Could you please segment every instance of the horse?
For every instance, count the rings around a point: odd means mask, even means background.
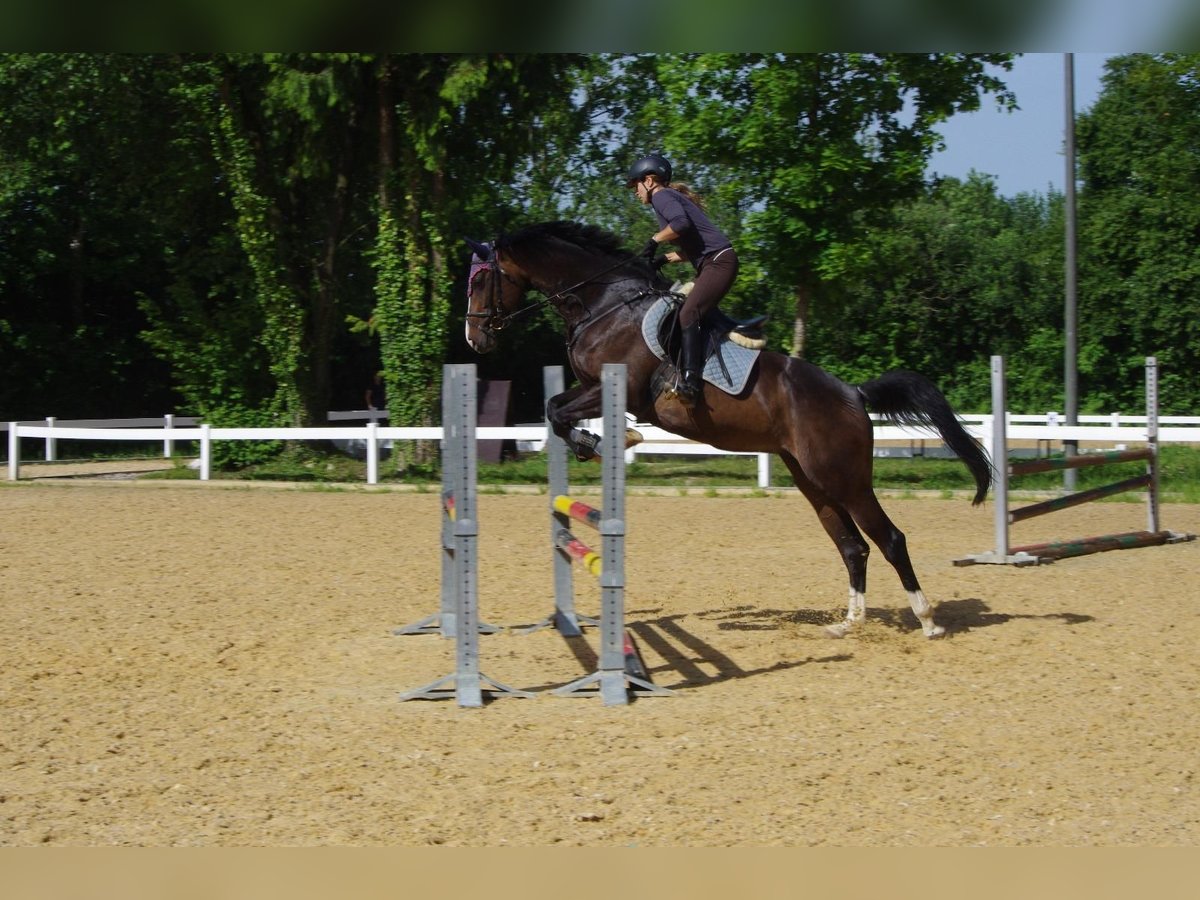
[[[850,579],[846,619],[826,629],[832,637],[844,637],[866,620],[866,565],[870,549],[864,531],[895,570],[926,638],[944,634],[914,572],[904,533],[887,517],[872,488],[873,428],[868,409],[893,423],[936,430],[969,470],[977,487],[972,504],[981,505],[992,482],[993,468],[985,451],[970,437],[941,391],[925,375],[896,369],[857,385],[847,383],[806,360],[762,350],[743,389],[734,396],[705,383],[701,400],[690,409],[658,388],[660,360],[641,333],[643,317],[670,286],[651,262],[626,250],[619,237],[598,227],[559,220],[528,226],[487,242],[467,241],[474,252],[467,279],[466,341],[482,355],[496,348],[498,333],[513,322],[547,305],[564,321],[569,362],[579,384],[547,400],[547,422],[581,460],[593,456],[597,437],[575,427],[577,422],[601,415],[600,374],[604,363],[624,363],[627,368],[627,409],[637,420],[722,450],[778,454],[840,554]],[[542,299],[524,304],[530,290],[540,292]]]

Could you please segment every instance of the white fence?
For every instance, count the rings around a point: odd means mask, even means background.
[[[225,440],[284,441],[363,441],[366,450],[367,484],[378,484],[380,451],[389,441],[441,441],[441,427],[412,428],[383,426],[374,420],[363,426],[337,426],[314,428],[216,428],[190,417],[166,416],[160,419],[92,420],[13,422],[0,428],[8,433],[8,479],[19,480],[22,438],[45,441],[45,460],[55,460],[57,440],[126,441],[162,443],[164,458],[173,456],[176,441],[198,442],[200,479],[211,479],[212,442]],[[1065,426],[1055,412],[1040,415],[1007,414],[1008,441],[1038,441],[1048,445],[1071,441],[1110,447],[1146,441],[1146,415],[1079,416],[1079,425]],[[769,453],[732,453],[680,438],[658,427],[633,423],[645,440],[626,454],[630,462],[645,454],[722,455],[749,455],[758,457],[758,486],[769,487]],[[540,450],[546,435],[545,424],[477,428],[478,440],[512,440],[529,450]],[[1158,442],[1200,444],[1200,417],[1160,416]],[[936,432],[878,424],[874,428],[875,443],[909,442],[909,454],[917,456],[916,445],[941,444]],[[961,416],[970,434],[983,442],[989,454],[995,457],[990,414],[968,414]],[[329,413],[332,422],[386,418],[386,411],[361,410]],[[600,419],[593,421],[588,430],[602,432]]]

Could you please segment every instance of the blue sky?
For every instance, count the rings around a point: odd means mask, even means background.
[[[1065,157],[1063,151],[1066,120],[1065,101],[1065,53],[1029,53],[1017,58],[1010,73],[998,72],[1015,94],[1020,109],[1011,113],[998,110],[989,97],[980,111],[954,116],[940,127],[947,148],[933,156],[928,172],[963,178],[972,170],[993,176],[999,193],[1009,197],[1021,192],[1046,194],[1051,188],[1062,192],[1065,182]],[[1104,63],[1109,53],[1074,53],[1074,106],[1077,114],[1090,106],[1100,94]]]

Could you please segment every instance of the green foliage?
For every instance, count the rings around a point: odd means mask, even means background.
[[[864,260],[859,238],[902,202],[919,195],[924,185],[924,167],[939,142],[935,126],[955,112],[978,108],[980,91],[995,93],[1002,104],[1013,102],[1000,81],[986,74],[986,64],[1009,67],[1011,55],[817,54],[707,54],[662,56],[656,70],[663,94],[647,101],[641,115],[661,124],[663,146],[682,170],[696,173],[713,185],[724,203],[741,212],[739,253],[763,267],[777,289],[771,305],[779,318],[796,324],[784,345],[805,356],[809,313],[823,302],[827,287]]]
[[[163,413],[177,402],[166,385],[165,369],[138,339],[141,323],[135,300],[136,292],[160,283],[165,269],[160,249],[164,225],[154,197],[162,188],[156,165],[170,127],[158,101],[169,78],[157,58],[114,54],[9,54],[0,56],[0,408],[9,418],[87,416],[116,396],[124,398],[122,414]]]
[[[897,208],[886,226],[874,228],[861,243],[863,260],[848,268],[835,287],[835,302],[815,310],[811,359],[851,381],[862,381],[894,367],[935,374],[953,404],[960,409],[986,409],[990,400],[989,355],[1019,356],[1019,365],[1010,366],[1009,400],[1014,409],[1061,410],[1062,290],[1061,196],[1000,198],[989,177],[973,174],[966,182],[946,178],[912,203]]]
[[[654,222],[620,185],[630,158],[653,149],[667,152],[741,250],[743,273],[725,305],[733,314],[772,313],[770,339],[855,382],[899,365],[925,372],[964,410],[988,407],[988,355],[1010,358],[1010,406],[1027,411],[1062,409],[1063,198],[1058,194],[999,197],[986,175],[925,185],[924,170],[946,118],[986,102],[1013,103],[1001,80],[1011,56],[967,54],[118,54],[0,55],[0,417],[142,415],[176,409],[226,421],[320,424],[326,409],[358,407],[371,373],[384,369],[394,424],[436,423],[442,363],[476,361],[482,378],[511,379],[519,421],[541,416],[541,366],[566,361],[555,317],[544,311],[505,335],[505,351],[479,359],[461,339],[466,252],[461,237],[487,238],[528,222],[568,216],[608,227],[640,244]],[[1163,413],[1190,413],[1200,405],[1200,156],[1200,56],[1135,54],[1111,60],[1101,99],[1079,119],[1081,411],[1134,411],[1142,407],[1142,357],[1159,356]]]
[[[415,237],[401,232],[392,211],[384,209],[379,212],[378,234],[371,258],[376,274],[376,304],[373,321],[378,329],[391,424],[409,426],[430,424],[430,417],[440,393],[440,369],[438,364],[443,357],[443,344],[430,331],[431,322],[441,321],[445,310],[423,309],[425,295],[419,271]]]
[[[262,464],[275,457],[283,450],[285,445],[283,441],[214,441],[212,445],[212,464],[214,468],[229,471]],[[257,428],[276,427],[280,425],[277,416],[268,410],[249,409],[240,405],[214,406],[205,411],[206,423],[219,428]]]
[[[1163,413],[1195,411],[1200,394],[1200,182],[1200,54],[1131,55],[1109,61],[1103,95],[1078,122],[1080,173],[1085,186],[1080,198],[1080,388],[1102,409],[1127,408],[1138,405],[1139,381],[1129,376],[1140,369],[1144,356],[1156,355],[1164,373],[1159,386]]]
[[[237,213],[236,228],[240,243],[253,272],[255,293],[263,320],[261,339],[277,387],[272,406],[288,421],[299,426],[301,405],[296,375],[301,366],[301,343],[303,334],[304,314],[286,283],[277,260],[279,250],[270,221],[269,202],[255,183],[256,160],[247,139],[230,106],[226,104],[217,113],[217,131],[213,139],[216,154],[230,180],[232,204]]]

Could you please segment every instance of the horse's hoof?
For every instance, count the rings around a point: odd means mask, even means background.
[[[594,459],[599,455],[597,450],[600,440],[599,436],[580,429],[571,429],[567,442],[573,451],[577,461],[585,462]]]
[[[945,635],[945,628],[941,626],[935,625],[929,630],[925,631],[925,636],[929,639],[935,639]]]
[[[824,630],[829,637],[837,639],[844,638],[851,630],[851,625],[847,622],[842,622],[834,625],[826,626]]]
[[[643,442],[644,438],[641,433],[634,429],[626,429],[625,436],[625,446],[627,450]]]

